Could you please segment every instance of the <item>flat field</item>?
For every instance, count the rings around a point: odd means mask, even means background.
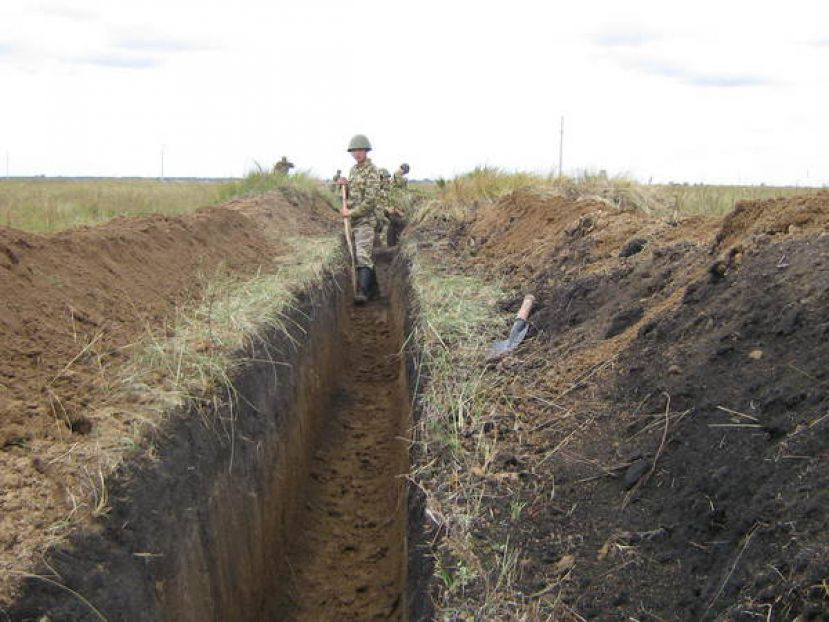
[[[217,204],[224,184],[204,181],[164,181],[148,179],[67,180],[57,179],[11,179],[0,182],[0,224],[33,232],[52,232],[77,226],[95,224],[119,216],[138,216],[151,214],[178,215],[191,212],[200,207]]]
[[[241,180],[169,180],[123,178],[97,179],[12,178],[0,180],[0,225],[32,232],[50,233],[78,226],[99,224],[116,217],[130,217],[154,214],[177,216],[190,213],[201,207],[217,205],[237,197],[266,191],[285,186],[304,189],[319,194],[322,188],[316,180],[301,172],[288,176],[270,174],[261,170],[253,172]]]

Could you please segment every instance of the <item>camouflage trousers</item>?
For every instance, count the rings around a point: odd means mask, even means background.
[[[354,246],[356,258],[356,264],[358,268],[362,267],[373,268],[374,266],[372,255],[374,243],[375,229],[375,223],[372,221],[362,221],[353,226],[352,230],[354,241]]]

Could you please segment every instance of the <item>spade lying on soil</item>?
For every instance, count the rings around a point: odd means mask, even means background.
[[[508,339],[495,342],[488,352],[487,357],[488,361],[496,360],[516,347],[522,342],[528,330],[528,324],[527,320],[534,302],[534,296],[530,295],[526,295],[523,301],[509,335]]]

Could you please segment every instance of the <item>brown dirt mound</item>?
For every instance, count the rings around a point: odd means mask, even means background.
[[[716,237],[715,249],[719,251],[727,250],[737,246],[755,245],[785,237],[793,237],[809,235],[824,235],[829,228],[829,190],[824,190],[815,194],[776,199],[738,202],[734,210],[723,219],[722,226]]]
[[[8,591],[15,577],[5,571],[24,568],[39,549],[63,534],[69,519],[76,518],[86,501],[77,497],[78,485],[93,492],[106,468],[95,449],[98,444],[117,445],[118,438],[130,439],[137,419],[126,412],[102,419],[94,413],[107,403],[106,379],[125,362],[131,344],[172,324],[177,308],[198,302],[204,284],[218,273],[243,276],[274,264],[289,248],[280,239],[303,234],[323,234],[337,224],[330,209],[311,204],[299,209],[278,192],[233,203],[232,207],[206,208],[186,217],[119,218],[97,227],[85,227],[53,235],[36,235],[0,226],[0,509],[0,597]],[[63,459],[68,456],[88,462],[86,474],[64,469]]]
[[[255,220],[269,237],[278,239],[284,236],[318,235],[330,231],[340,223],[336,210],[318,195],[310,196],[302,191],[291,187],[284,187],[274,192],[237,199],[227,203],[224,207],[241,213]]]
[[[0,377],[5,387],[1,446],[39,436],[60,437],[67,433],[86,434],[92,430],[82,414],[92,397],[101,367],[121,358],[120,349],[130,344],[149,327],[160,327],[173,309],[196,296],[201,282],[214,274],[221,264],[234,273],[250,272],[271,261],[285,248],[263,236],[254,221],[234,211],[214,207],[182,218],[150,217],[133,220],[121,219],[102,225],[47,237],[0,228],[0,241],[6,261],[0,270],[0,326]],[[57,421],[68,429],[54,428]]]
[[[503,273],[520,277],[537,276],[540,271],[549,272],[552,268],[569,273],[594,272],[615,265],[620,254],[628,256],[636,254],[647,246],[667,245],[680,240],[688,240],[708,244],[716,229],[717,220],[700,217],[688,218],[677,223],[646,215],[636,210],[622,210],[610,203],[596,198],[569,199],[547,190],[523,189],[509,194],[495,203],[481,207],[474,219],[462,233],[464,244],[477,259],[476,263]]]

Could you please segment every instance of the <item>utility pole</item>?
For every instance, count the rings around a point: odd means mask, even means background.
[[[560,123],[560,133],[559,156],[559,179],[561,179],[563,175],[563,146],[564,124],[564,116],[561,116]]]

